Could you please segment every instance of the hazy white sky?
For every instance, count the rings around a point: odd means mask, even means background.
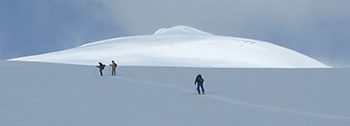
[[[295,0],[291,1],[271,0],[180,0],[173,1],[163,0],[82,0],[78,1],[64,0],[1,0],[0,5],[0,59],[4,59],[28,55],[50,52],[74,47],[86,43],[111,38],[124,36],[153,34],[157,29],[165,27],[170,27],[178,25],[187,25],[213,34],[248,38],[268,41],[297,51],[312,57],[324,63],[335,66],[350,66],[350,41],[350,23],[350,8],[349,10],[350,1],[346,0]]]

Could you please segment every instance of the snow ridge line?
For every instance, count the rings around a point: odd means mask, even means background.
[[[208,97],[226,102],[230,103],[244,106],[248,107],[264,109],[268,110],[284,112],[289,113],[301,114],[303,115],[319,117],[330,119],[343,120],[350,120],[350,117],[344,116],[333,115],[327,114],[322,114],[309,112],[296,110],[289,109],[277,107],[271,107],[269,106],[256,104],[239,101],[232,100],[225,98],[223,98],[218,96],[210,95],[206,94]],[[121,77],[120,76],[116,78],[118,78],[123,80],[135,82],[148,84],[167,87],[176,88],[180,90],[192,93],[194,91],[182,87],[170,84],[162,83],[151,82],[149,81],[137,80],[129,78]]]

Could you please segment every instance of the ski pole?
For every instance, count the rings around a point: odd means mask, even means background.
[[[110,65],[109,74],[110,72],[110,76],[112,76],[111,71],[112,67]]]
[[[194,87],[195,91],[195,95],[197,92],[196,85],[196,81],[194,84],[195,88]]]
[[[199,85],[195,85],[195,94],[199,93],[198,92],[198,88],[197,90],[198,86]]]
[[[96,67],[93,75],[94,76],[95,76],[97,69]]]

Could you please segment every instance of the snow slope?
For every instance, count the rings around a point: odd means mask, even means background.
[[[119,65],[128,66],[169,66],[192,67],[206,67],[263,68],[323,68],[327,66],[307,56],[292,50],[267,42],[249,39],[213,35],[187,26],[177,26],[170,28],[165,28],[158,30],[154,35],[136,36],[124,37],[100,41],[86,44],[76,48],[55,52],[39,55],[10,59],[17,61],[33,61],[59,63],[91,65],[97,64],[98,60],[108,64],[112,59],[116,60]]]
[[[98,76],[95,66],[85,66],[41,63],[0,61],[0,126],[97,126],[133,126],[137,125],[148,126],[177,126],[181,125],[200,126],[212,126],[216,125],[225,126],[237,125],[242,126],[346,126],[350,124],[349,77],[350,69],[239,69],[155,67],[118,67],[118,77],[106,76],[102,77]],[[206,95],[196,95],[193,82],[197,73],[201,73],[205,80]],[[105,72],[107,76],[110,68],[106,68]]]

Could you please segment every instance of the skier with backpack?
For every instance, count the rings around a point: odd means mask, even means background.
[[[112,64],[109,65],[112,67],[112,76],[116,76],[116,70],[117,64],[113,61],[115,60],[112,60]]]
[[[105,65],[100,62],[99,61],[99,65],[96,67],[99,68],[101,76],[103,76],[103,72],[102,71],[105,67]]]
[[[202,76],[199,74],[198,74],[195,80],[194,85],[198,84],[197,85],[197,90],[198,94],[202,93],[200,91],[200,87],[203,95],[205,91],[203,85],[204,80]]]

